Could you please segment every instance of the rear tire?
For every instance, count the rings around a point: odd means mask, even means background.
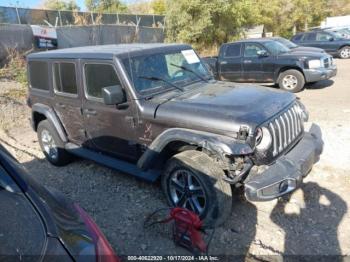
[[[165,194],[167,200],[170,206],[179,206],[184,207],[198,214],[203,221],[205,226],[218,226],[224,223],[231,214],[232,206],[232,194],[231,185],[223,180],[224,173],[212,159],[207,155],[201,152],[193,150],[189,150],[180,153],[174,156],[167,162],[165,171],[162,176],[162,188]]]
[[[344,46],[346,47],[342,47],[340,50],[339,48],[338,55],[341,59],[346,59],[350,58],[350,46]]]
[[[39,143],[42,150],[47,160],[52,164],[56,166],[63,166],[68,164],[75,158],[65,150],[64,143],[60,138],[56,130],[52,124],[48,120],[44,120],[39,123],[37,130],[37,134]]]
[[[294,69],[290,69],[285,71],[280,74],[278,83],[280,88],[286,91],[292,92],[294,93],[298,92],[302,90],[305,84],[305,79],[303,74],[299,71]]]

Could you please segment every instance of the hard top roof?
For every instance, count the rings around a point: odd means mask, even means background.
[[[60,49],[48,51],[39,52],[28,55],[28,59],[34,59],[67,58],[82,58],[109,59],[115,55],[117,56],[128,53],[131,54],[131,53],[152,51],[159,50],[159,48],[191,48],[191,46],[182,44],[163,44],[165,43],[139,44],[136,43],[132,44],[125,44],[105,45],[87,46],[70,48]]]

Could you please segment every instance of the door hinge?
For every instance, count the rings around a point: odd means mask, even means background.
[[[135,118],[131,116],[126,116],[125,119],[125,121],[131,124],[131,127],[135,128],[136,126]]]

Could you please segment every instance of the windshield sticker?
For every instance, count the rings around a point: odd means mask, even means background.
[[[189,50],[185,50],[181,51],[181,52],[185,58],[188,64],[192,64],[201,62],[200,61],[199,58],[196,53],[195,53],[193,49]]]

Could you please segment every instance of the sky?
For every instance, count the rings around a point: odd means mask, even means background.
[[[26,8],[36,8],[44,1],[42,0],[0,0],[0,6],[14,6]],[[75,0],[78,5],[81,9],[82,11],[86,10],[85,3],[84,5],[84,0]],[[124,0],[121,2],[127,3],[131,3],[142,2],[144,1],[136,0]],[[54,0],[53,0],[51,1],[56,1]]]

